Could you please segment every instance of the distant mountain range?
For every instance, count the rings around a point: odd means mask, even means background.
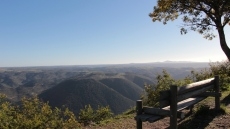
[[[133,106],[134,106],[136,100],[140,98],[141,94],[143,94],[143,89],[145,84],[155,84],[155,77],[162,72],[162,69],[166,69],[175,79],[180,79],[190,74],[190,70],[199,70],[209,66],[209,63],[185,62],[171,62],[166,62],[139,64],[106,65],[75,66],[33,67],[5,68],[0,68],[0,93],[6,94],[11,101],[18,102],[24,96],[28,97],[37,96],[44,101],[49,101],[49,104],[54,107],[68,107],[78,115],[80,109],[84,108],[84,106],[90,104],[93,108],[97,108],[98,105],[103,106],[109,105],[112,110],[115,114],[120,113]]]

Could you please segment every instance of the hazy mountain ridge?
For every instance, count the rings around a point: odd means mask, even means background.
[[[41,92],[54,86],[61,82],[61,81],[65,79],[73,76],[77,74],[75,73],[64,72],[54,71],[33,71],[27,70],[29,71],[22,71],[18,70],[16,71],[8,71],[0,72],[0,93],[4,93],[5,94],[14,101],[16,101],[20,100],[21,97],[25,96],[29,97],[41,93]]]
[[[162,69],[166,69],[175,79],[179,79],[189,75],[191,70],[199,70],[203,68],[209,64],[207,63],[172,63],[166,62],[168,63],[158,63],[136,64],[113,65],[73,66],[37,67],[6,68],[0,68],[0,93],[6,94],[10,100],[18,101],[24,96],[30,97],[42,93],[40,96],[45,100],[50,102],[51,105],[56,106],[61,106],[63,105],[68,106],[72,109],[77,113],[85,105],[90,104],[94,107],[101,105],[105,106],[109,105],[116,114],[128,108],[135,103],[135,100],[139,98],[143,91],[144,84],[153,84],[157,75],[162,73]],[[123,103],[128,105],[119,105],[122,107],[116,107],[115,103],[119,104]],[[94,84],[100,88],[95,89]],[[64,90],[67,86],[69,90]],[[56,102],[58,99],[63,101]],[[94,89],[95,91],[89,90]],[[106,93],[107,91],[110,96]],[[52,98],[54,96],[57,98]],[[194,68],[192,67],[194,64]],[[197,66],[201,65],[201,67]]]

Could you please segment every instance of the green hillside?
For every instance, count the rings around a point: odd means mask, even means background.
[[[109,105],[112,111],[116,114],[120,113],[133,106],[134,106],[134,101],[131,100],[121,95],[121,94],[105,85],[93,79],[79,79],[81,80],[72,79],[70,80],[66,80],[54,87],[45,91],[41,94],[38,96],[44,101],[49,101],[49,104],[54,107],[59,107],[66,106],[76,114],[78,114],[80,109],[83,109],[86,105],[90,104],[93,108],[97,108],[99,104],[101,106],[105,106]]]
[[[100,82],[113,89],[119,93],[123,96],[124,96],[130,99],[135,101],[136,100],[140,98],[140,93],[141,95],[142,90],[139,86],[134,83],[131,82],[125,79],[121,78],[108,78],[100,80]]]
[[[124,76],[125,78],[134,83],[140,87],[144,89],[144,85],[147,84],[154,84],[153,79],[152,79],[147,76],[139,75],[131,73],[126,73]]]

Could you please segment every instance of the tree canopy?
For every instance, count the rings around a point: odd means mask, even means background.
[[[180,17],[182,17],[183,25],[182,23],[181,30],[180,29],[181,34],[185,34],[190,30],[196,31],[205,36],[203,37],[210,40],[211,40],[216,36],[213,34],[213,30],[217,30],[219,37],[221,47],[228,59],[230,60],[230,50],[226,42],[224,30],[225,25],[230,25],[230,0],[158,0],[157,5],[153,7],[153,12],[148,15],[152,18],[152,22],[159,21],[164,23],[162,24],[167,24],[168,21],[172,21]]]

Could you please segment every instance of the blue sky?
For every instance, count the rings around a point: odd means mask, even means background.
[[[204,39],[203,36],[195,32],[190,32],[186,35],[181,35],[179,26],[181,25],[180,19],[165,25],[158,22],[153,23],[148,15],[156,4],[156,0],[147,0],[143,1],[139,0],[61,0],[1,0],[0,3],[0,60],[0,67],[25,66],[40,66],[63,65],[78,65],[101,64],[147,63],[148,62],[154,62],[170,60],[175,61],[222,61],[226,58],[220,47],[218,37],[211,41]],[[227,42],[230,42],[229,36],[230,32],[228,26],[226,33]]]

